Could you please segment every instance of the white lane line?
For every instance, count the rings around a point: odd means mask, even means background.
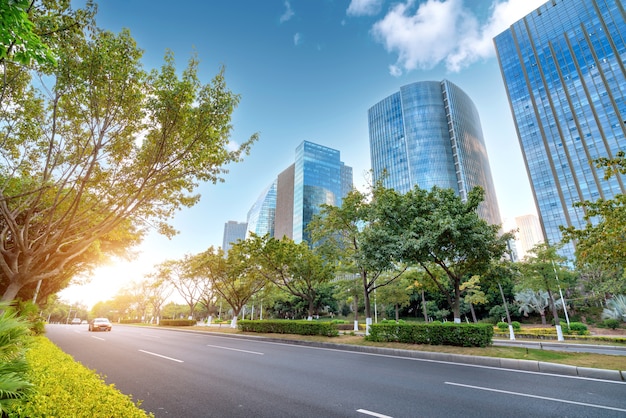
[[[469,385],[450,382],[444,382],[445,384],[463,387],[480,390],[500,393],[518,396],[538,399],[583,406],[618,411],[622,412],[626,412],[626,409],[624,409],[606,406],[566,400],[535,395],[521,393],[508,391],[489,388]]]
[[[260,352],[251,351],[239,349],[231,348],[222,346],[212,345],[207,345],[207,347],[217,348],[221,349],[234,351],[247,353],[252,354],[260,355],[264,355],[264,353]]]
[[[379,418],[392,418],[392,417],[374,412],[363,409],[358,409],[357,412],[367,415],[373,416]]]
[[[139,335],[146,337],[154,338],[158,339],[162,339],[161,338],[160,336],[156,336],[151,334],[142,333]]]
[[[177,359],[169,357],[155,353],[139,349],[138,351],[151,355],[162,358],[177,362],[181,363],[185,362],[184,361]]]
[[[105,339],[100,337],[92,336],[90,337],[96,339],[103,341],[105,341]]]

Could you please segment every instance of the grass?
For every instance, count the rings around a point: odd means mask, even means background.
[[[244,333],[227,325],[220,327],[186,327],[182,329],[204,332],[215,332],[231,334],[248,335],[280,339],[309,341],[362,346],[382,347],[400,349],[477,356],[494,357],[538,361],[564,364],[573,366],[626,371],[626,356],[618,356],[589,353],[575,353],[560,351],[493,346],[484,348],[474,347],[470,348],[466,347],[418,345],[399,343],[378,343],[366,341],[363,336],[344,334],[336,337],[311,336],[276,334]]]

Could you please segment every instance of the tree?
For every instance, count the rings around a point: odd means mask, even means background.
[[[419,265],[446,298],[453,313],[455,322],[460,322],[460,309],[463,289],[462,284],[475,275],[480,275],[488,270],[491,262],[501,258],[505,253],[507,240],[511,238],[511,233],[500,234],[500,225],[490,225],[478,216],[477,209],[484,198],[484,191],[479,186],[471,190],[465,202],[451,189],[442,189],[434,186],[430,192],[416,187],[403,195],[393,191],[388,192],[387,198],[378,202],[385,215],[378,218],[385,223],[386,235],[382,241],[374,244],[381,246],[386,245],[400,249],[397,257],[406,263]],[[438,274],[437,267],[445,272],[444,276]]]
[[[375,293],[376,299],[380,304],[392,306],[394,308],[395,318],[396,322],[400,319],[399,314],[400,307],[407,305],[410,301],[411,295],[415,289],[414,280],[415,278],[410,274],[405,274],[388,285],[381,288]]]
[[[179,260],[168,260],[162,263],[157,266],[157,275],[158,279],[169,282],[175,288],[178,293],[185,301],[189,309],[188,317],[193,317],[195,308],[199,302],[204,290],[205,284],[201,278],[193,268],[193,256],[185,255],[183,259]]]
[[[547,291],[541,290],[535,291],[530,289],[526,289],[515,294],[515,300],[519,308],[519,312],[528,317],[529,313],[537,313],[541,316],[542,325],[546,326],[546,309],[551,307],[550,297]],[[555,301],[555,305],[561,305],[560,301]]]
[[[29,83],[14,85],[10,97],[4,101],[0,116],[0,266],[0,291],[3,300],[13,300],[21,289],[40,281],[54,283],[57,289],[63,288],[71,276],[89,270],[109,256],[126,254],[127,249],[139,242],[151,227],[168,236],[176,233],[168,223],[177,210],[197,204],[200,196],[193,193],[199,182],[223,182],[224,165],[241,160],[256,139],[256,134],[234,150],[230,150],[231,115],[240,98],[226,88],[223,68],[209,84],[203,85],[197,77],[198,61],[193,57],[179,78],[176,69],[173,54],[168,51],[161,69],[146,73],[140,65],[141,52],[127,30],[118,34],[92,29],[82,38],[74,38],[54,51],[59,55],[58,68],[54,71],[48,96],[34,90]]]
[[[28,14],[34,5],[35,0],[14,0],[0,2],[0,21],[3,23],[0,26],[0,63],[6,60],[28,66],[34,61],[41,64],[55,64],[56,62],[52,52],[48,46],[42,42],[41,38],[37,35],[35,27]]]
[[[268,284],[264,277],[260,275],[256,266],[249,262],[249,256],[240,241],[231,247],[225,259],[223,249],[210,247],[207,251],[194,256],[193,265],[196,273],[208,278],[212,287],[231,307],[233,311],[233,317],[231,323],[231,328],[236,328],[237,317],[243,308],[253,296],[262,290]]]
[[[609,272],[616,271],[623,272],[626,262],[626,216],[626,194],[616,194],[613,199],[599,199],[595,202],[589,201],[577,202],[574,206],[584,209],[584,219],[586,223],[584,228],[578,229],[572,226],[566,228],[562,226],[560,228],[563,233],[563,242],[574,242],[576,247],[576,261],[579,266],[590,265],[595,265]],[[620,176],[626,174],[626,154],[622,150],[613,158],[600,158],[594,161],[596,168],[605,168],[605,181],[614,176]]]
[[[385,190],[381,185],[375,185],[369,195],[353,189],[343,200],[341,207],[322,205],[320,214],[315,216],[309,225],[310,238],[324,255],[330,260],[336,260],[337,270],[349,274],[358,274],[362,283],[366,321],[368,328],[372,321],[370,295],[378,288],[388,285],[398,278],[406,270],[406,266],[395,262],[390,251],[390,246],[378,246],[373,243],[367,246],[366,242],[376,235],[384,235],[386,231],[377,231],[380,224],[373,222],[374,213],[371,201],[381,197]]]
[[[248,255],[250,263],[258,266],[258,273],[271,283],[294,296],[301,298],[307,303],[308,320],[312,320],[319,287],[333,279],[333,269],[331,264],[327,262],[304,242],[298,244],[286,237],[280,240],[266,235],[262,237],[253,234],[250,238],[240,242],[240,250]]]
[[[567,260],[557,253],[558,248],[554,246],[550,246],[546,243],[540,243],[531,249],[524,262],[520,263],[520,269],[521,275],[519,287],[525,289],[530,289],[534,291],[546,290],[554,319],[558,340],[564,340],[560,323],[557,311],[557,306],[553,294],[553,290],[560,287],[560,283],[566,283],[573,279],[573,275],[562,264]]]

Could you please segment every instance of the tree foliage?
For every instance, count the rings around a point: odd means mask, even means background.
[[[377,221],[384,224],[385,235],[380,235],[368,242],[373,248],[386,246],[399,249],[397,257],[405,263],[421,266],[432,281],[446,298],[456,321],[460,320],[460,309],[463,289],[462,284],[475,275],[480,275],[488,270],[492,261],[500,259],[506,251],[506,241],[510,238],[510,234],[500,234],[500,225],[490,225],[478,216],[477,209],[484,197],[484,191],[478,187],[471,190],[465,202],[451,189],[443,189],[436,187],[429,191],[417,187],[403,195],[393,191],[386,191],[384,199],[379,199],[376,203],[378,212]],[[445,275],[438,274],[437,269],[442,269]]]
[[[175,232],[168,223],[177,210],[198,203],[199,195],[194,193],[199,183],[223,181],[224,165],[241,160],[256,139],[256,134],[234,149],[230,143],[231,115],[240,98],[227,89],[223,69],[206,85],[198,77],[198,60],[193,56],[179,76],[172,52],[167,52],[162,67],[148,73],[140,66],[142,53],[127,30],[117,34],[89,27],[55,47],[58,65],[47,79],[53,84],[45,90],[36,90],[23,71],[4,91],[0,119],[0,290],[3,301],[15,298],[20,290],[39,281],[53,283],[56,290],[63,288],[72,275],[89,270],[111,254],[124,255],[128,248],[138,243],[151,227],[170,237]]]

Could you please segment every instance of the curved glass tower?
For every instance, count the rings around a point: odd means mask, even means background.
[[[416,185],[428,190],[435,186],[442,188],[452,188],[463,200],[474,186],[481,186],[485,191],[485,200],[478,209],[481,217],[491,224],[501,224],[501,220],[478,112],[467,94],[449,80],[418,82],[403,86],[396,92],[371,107],[368,112],[371,161],[375,181],[382,178],[386,187],[405,193]]]

